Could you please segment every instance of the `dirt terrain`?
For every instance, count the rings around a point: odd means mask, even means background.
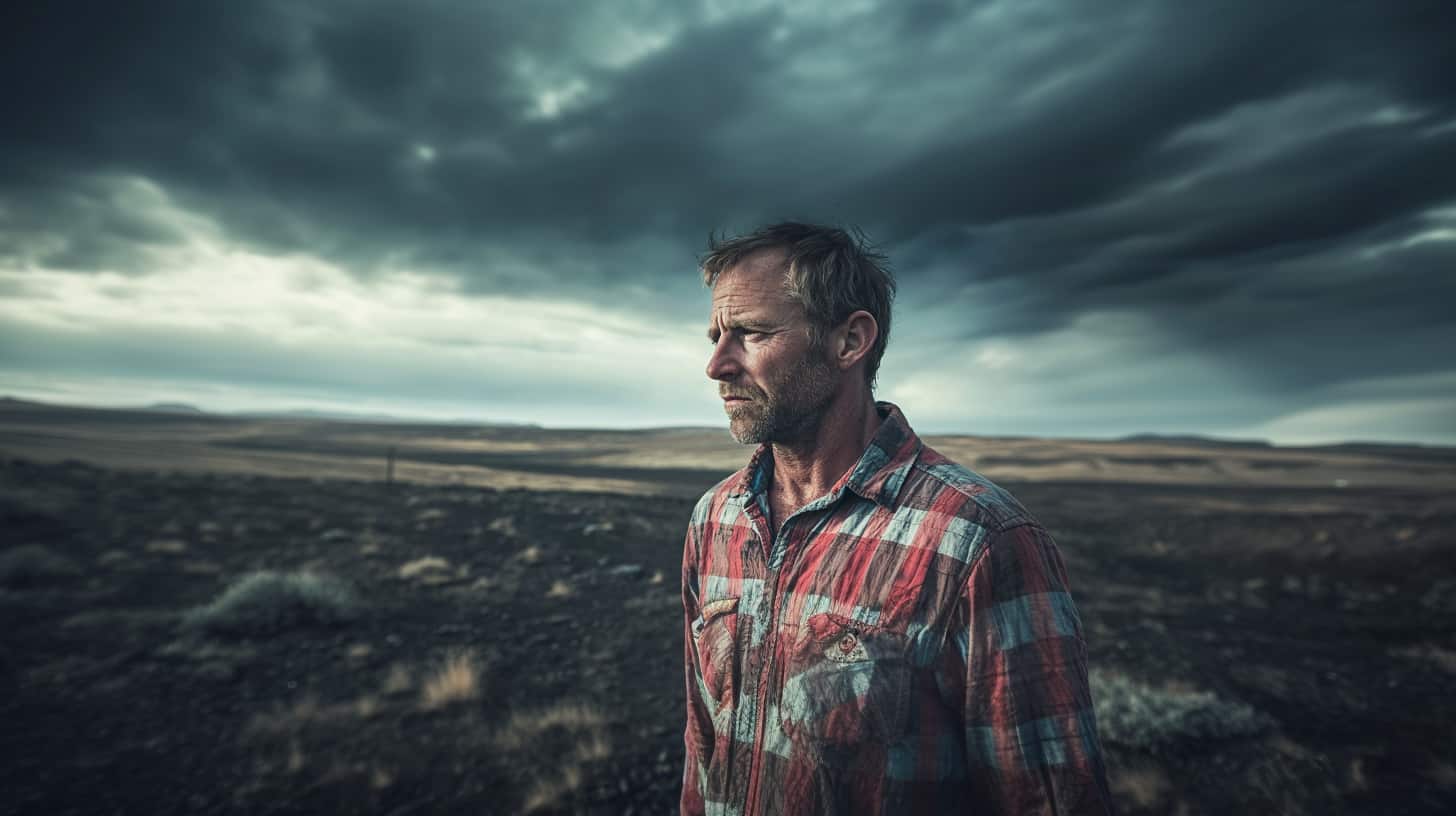
[[[720,435],[694,430],[614,432],[332,423],[65,409],[11,402],[0,406],[0,783],[2,813],[665,813],[674,811],[681,758],[681,626],[677,584],[682,532],[694,497],[747,455]],[[1291,449],[1182,440],[1082,441],[930,439],[1008,486],[1059,538],[1087,632],[1112,782],[1124,813],[1451,813],[1456,806],[1456,591],[1456,450],[1374,446]],[[228,607],[224,599],[256,572],[307,577],[310,595],[297,606]],[[396,449],[395,484],[383,484],[385,450]]]

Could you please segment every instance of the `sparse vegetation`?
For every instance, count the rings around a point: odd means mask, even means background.
[[[110,810],[143,812],[566,813],[673,813],[682,773],[681,710],[665,703],[681,684],[679,562],[691,500],[459,488],[421,484],[212,474],[126,472],[0,461],[0,483],[87,497],[53,520],[17,515],[0,555],[20,544],[39,545],[77,561],[79,576],[32,592],[0,587],[0,607],[11,624],[0,652],[0,686],[11,689],[0,737],[12,750],[0,787],[34,813],[92,812],[100,789]],[[1450,625],[1456,609],[1456,581],[1435,547],[1455,530],[1449,492],[1311,492],[1271,497],[1257,484],[1213,493],[1152,487],[1104,487],[1027,485],[1017,491],[1056,533],[1072,576],[1093,667],[1116,671],[1097,680],[1110,782],[1127,814],[1448,812],[1456,796],[1456,758],[1442,728],[1452,718]],[[292,630],[281,636],[218,637],[177,627],[186,607],[221,599],[231,583],[259,565],[329,574],[350,581],[367,619],[349,627]],[[447,673],[447,654],[474,648],[477,695],[427,711],[425,683]],[[1289,728],[1230,740],[1218,706],[1247,702]],[[431,506],[450,511],[424,535],[413,529],[415,512]],[[400,568],[424,555],[449,562],[400,581]],[[584,524],[616,518],[612,536],[584,536]],[[184,553],[147,552],[153,540],[186,540]],[[88,734],[84,747],[56,736],[79,722]],[[1392,531],[1420,527],[1404,548],[1390,548]],[[1119,717],[1154,721],[1141,737]],[[576,591],[569,597],[547,597],[557,580]],[[376,550],[357,535],[372,520]],[[1144,709],[1114,700],[1118,685]]]
[[[1271,719],[1246,704],[1224,700],[1210,692],[1158,689],[1138,682],[1124,675],[1094,670],[1091,675],[1091,690],[1095,703],[1100,732],[1103,740],[1153,753],[1161,753],[1185,745],[1211,739],[1221,739],[1258,734],[1274,724]]]
[[[424,709],[431,710],[478,698],[481,690],[480,670],[473,655],[469,652],[456,652],[448,656],[443,664],[424,684],[421,695],[421,704]]]
[[[0,553],[0,586],[13,589],[27,588],[62,582],[78,576],[81,572],[79,566],[71,559],[38,545],[25,545]]]
[[[447,560],[436,556],[427,556],[402,564],[397,573],[401,579],[411,579],[422,575],[428,572],[450,570],[450,565]]]
[[[382,686],[381,693],[388,696],[401,694],[410,690],[413,686],[414,681],[411,673],[407,667],[400,663],[396,663],[391,666]]]
[[[560,806],[563,800],[577,791],[588,777],[586,766],[609,758],[612,754],[607,718],[602,711],[588,703],[567,701],[541,708],[516,712],[493,736],[492,745],[498,751],[513,754],[531,753],[541,758],[531,766],[541,769],[534,774],[523,799],[523,810],[530,812]]]
[[[262,636],[294,628],[316,625],[335,625],[356,619],[361,614],[362,606],[355,593],[347,583],[330,575],[305,571],[288,573],[260,571],[245,576],[230,587],[213,603],[190,610],[183,619],[187,628],[217,634],[237,636]]]

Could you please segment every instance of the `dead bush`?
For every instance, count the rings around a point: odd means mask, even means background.
[[[475,699],[481,694],[481,674],[473,654],[466,652],[457,652],[449,655],[435,673],[426,680],[422,688],[421,705],[428,710],[438,709],[452,704]]]
[[[294,628],[318,625],[336,625],[354,620],[361,614],[362,606],[352,588],[342,580],[329,575],[305,571],[288,573],[261,571],[244,576],[210,604],[192,609],[184,617],[184,627],[216,634],[236,636],[263,636]]]
[[[1089,679],[1101,736],[1104,740],[1156,754],[1187,744],[1256,734],[1272,726],[1272,719],[1246,704],[1222,699],[1211,692],[1153,688],[1116,673],[1093,671]]]

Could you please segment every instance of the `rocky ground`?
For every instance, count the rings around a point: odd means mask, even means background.
[[[0,461],[0,732],[0,813],[664,813],[674,811],[681,758],[681,650],[677,571],[691,498],[124,470],[11,458]],[[1058,535],[1087,630],[1113,784],[1126,813],[1450,813],[1456,803],[1456,559],[1451,558],[1456,500],[1443,491],[1029,483],[1007,485]],[[231,586],[258,570],[318,577],[337,615],[260,616],[237,630],[204,623]]]

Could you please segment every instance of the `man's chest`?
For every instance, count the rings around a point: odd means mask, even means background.
[[[922,526],[896,525],[895,514],[866,501],[844,511],[795,515],[774,535],[763,513],[749,514],[710,527],[700,555],[701,616],[692,628],[706,697],[718,730],[775,755],[828,764],[850,763],[870,746],[888,746],[906,737],[911,727],[911,700],[935,687],[928,674],[943,646],[965,576],[957,561],[941,556]]]
[[[893,511],[862,501],[839,511],[794,515],[775,531],[766,514],[747,511],[709,526],[700,555],[701,608],[731,617],[732,653],[737,675],[776,662],[781,670],[789,657],[814,654],[832,662],[862,655],[897,656],[912,664],[927,665],[941,646],[948,617],[963,585],[966,563],[942,552],[946,525],[927,524],[924,511]]]

